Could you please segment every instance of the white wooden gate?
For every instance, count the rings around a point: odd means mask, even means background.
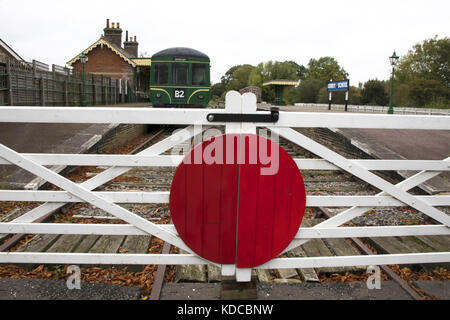
[[[116,203],[168,203],[170,192],[97,192],[91,191],[135,167],[148,166],[177,166],[182,160],[181,156],[160,155],[178,144],[199,134],[210,126],[207,116],[212,110],[196,109],[90,108],[44,107],[0,107],[0,122],[57,123],[103,123],[187,125],[185,129],[135,155],[21,154],[0,144],[0,164],[16,165],[59,187],[65,191],[38,191],[0,190],[0,201],[33,201],[46,203],[28,212],[8,223],[0,223],[0,233],[19,234],[86,234],[109,235],[153,235],[189,253],[187,254],[117,254],[0,252],[0,263],[101,264],[166,264],[170,265],[189,264],[214,264],[194,254],[179,237],[173,225],[157,225],[121,207]],[[285,252],[316,238],[382,237],[426,235],[450,235],[450,216],[435,207],[450,205],[450,196],[414,196],[406,191],[450,169],[450,158],[439,161],[401,160],[349,160],[296,131],[291,127],[307,127],[450,130],[450,118],[446,116],[393,115],[280,112],[279,120],[276,124],[258,123],[213,123],[226,126],[226,133],[256,133],[256,127],[264,127],[322,158],[318,159],[295,159],[300,170],[343,170],[383,191],[375,196],[307,196],[307,207],[352,207],[312,228],[301,228]],[[324,257],[278,258],[256,268],[261,269],[301,268],[450,262],[450,252]],[[409,206],[438,221],[438,225],[364,227],[339,227],[345,223],[375,207]],[[82,202],[89,203],[128,223],[124,225],[66,224],[37,223],[33,222],[69,202]],[[112,167],[79,185],[45,167],[50,165],[85,166],[107,166]],[[226,109],[213,109],[214,113],[257,113],[255,95],[250,93],[242,95],[232,91],[226,95]],[[411,170],[420,172],[396,185],[390,183],[371,172],[375,170]],[[236,269],[234,265],[222,265],[222,274],[227,275],[236,275],[238,281],[250,281],[251,269]]]

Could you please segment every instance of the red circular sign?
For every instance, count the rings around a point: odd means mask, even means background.
[[[262,137],[250,134],[229,134],[215,137],[198,145],[191,150],[177,169],[172,182],[170,197],[170,211],[176,229],[183,241],[198,255],[212,262],[223,264],[236,264],[238,268],[249,268],[261,265],[278,256],[292,241],[299,229],[305,209],[306,197],[302,176],[295,162],[284,149],[275,143]]]

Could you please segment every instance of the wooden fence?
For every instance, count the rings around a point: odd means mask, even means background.
[[[397,114],[423,115],[450,115],[450,109],[415,108],[399,107],[394,107],[394,113]],[[348,112],[374,113],[387,114],[389,107],[385,106],[377,106],[355,105],[348,105]],[[312,108],[314,109],[327,111],[329,108],[328,104],[299,103],[294,103],[296,107]],[[345,111],[345,105],[336,104],[332,105],[331,109],[335,111]]]
[[[10,106],[14,105],[27,106],[80,106],[82,98],[82,78],[81,73],[70,69],[55,65],[50,66],[44,63],[34,60],[30,63],[25,63],[12,60],[6,57],[0,56],[0,106]],[[132,90],[125,79],[113,79],[102,75],[85,73],[85,81],[86,99],[87,105],[106,105],[115,104],[123,102],[133,102],[135,98]]]

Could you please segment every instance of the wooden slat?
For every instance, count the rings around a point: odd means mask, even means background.
[[[337,256],[347,256],[360,255],[359,251],[348,243],[346,239],[340,238],[334,238],[328,239],[328,238],[324,241],[328,246],[328,247],[332,253],[333,253]],[[359,273],[367,271],[367,266],[355,266],[353,267],[345,267],[350,272],[354,272]],[[308,222],[310,226],[316,225],[324,221],[324,219],[313,219]]]
[[[123,236],[101,236],[88,252],[91,253],[117,253],[125,237]]]
[[[399,237],[399,240],[402,242],[410,248],[411,248],[411,252],[421,253],[422,252],[438,252],[443,250],[438,250],[417,238],[418,237]],[[422,266],[425,270],[430,271],[435,268],[440,267],[444,267],[447,265],[444,263],[436,263],[438,264],[432,263],[434,264],[422,264]]]
[[[302,247],[308,257],[334,256],[333,252],[330,251],[324,242],[320,239],[314,239],[304,244]],[[327,274],[338,273],[344,273],[347,269],[343,267],[327,267],[325,268],[321,268],[319,272]],[[305,226],[312,227],[315,225],[316,221],[307,219],[304,219],[303,222]]]
[[[221,269],[218,267],[217,266],[208,264],[207,267],[207,272],[208,282],[220,282],[221,280]]]
[[[176,267],[175,282],[206,282],[207,280],[206,270],[206,266],[204,265],[180,265]],[[186,254],[186,252],[182,250],[178,250],[180,254]]]
[[[269,271],[270,270],[264,269],[260,269],[256,270],[257,277],[259,282],[266,283],[272,282],[272,277]]]
[[[334,239],[325,239],[332,251],[338,256],[345,256],[360,255],[360,253],[344,239],[338,238]],[[355,267],[350,267],[348,268],[349,272],[355,272],[359,273],[364,272],[367,270],[367,266],[353,266]]]
[[[56,242],[61,235],[47,234],[42,235],[38,235],[34,237],[15,251],[19,252],[44,252]],[[29,270],[35,268],[37,264],[23,264],[22,267]]]
[[[314,269],[312,268],[304,268],[300,269],[297,269],[298,273],[300,274],[304,281],[309,282],[320,282],[320,281]],[[305,257],[307,256],[303,249],[301,247],[297,247],[287,252],[288,257]]]
[[[448,236],[418,236],[416,237],[437,251],[450,251],[450,237]]]
[[[133,254],[142,253],[142,254],[147,253],[149,249],[151,244],[152,238],[151,236],[135,236],[127,236],[122,244],[119,249],[119,253],[129,254]],[[133,272],[139,272],[143,270],[144,266],[142,265],[130,265],[126,266],[128,271]]]
[[[302,246],[304,250],[308,257],[330,257],[335,255],[328,249],[328,248],[322,240],[318,239],[313,239],[307,243]],[[340,273],[344,273],[345,269],[342,267],[326,267],[324,268],[320,268],[320,272],[323,273],[327,274]]]
[[[60,235],[46,234],[42,235],[38,235],[34,237],[22,246],[16,251],[20,252],[43,252],[45,251],[56,242]]]
[[[432,251],[431,248],[422,243],[423,245],[418,244],[414,241],[408,240],[401,241],[399,237],[388,237],[384,238],[365,238],[369,243],[375,247],[379,254],[388,254],[411,253],[420,253],[422,249],[428,247],[428,252]],[[401,267],[407,267],[415,269],[419,269],[420,265],[401,265]],[[425,264],[421,266],[427,268]]]
[[[61,235],[57,241],[46,251],[49,252],[58,252],[62,253],[67,252],[72,252],[78,245],[83,239],[85,237],[82,235]]]
[[[152,238],[151,236],[137,236],[133,235],[131,236],[127,236],[120,248],[120,250],[124,251],[119,253],[148,253],[151,244]]]
[[[387,237],[383,238],[367,238],[368,243],[369,242],[374,246],[378,253],[383,254],[403,253],[407,253],[411,252],[411,249],[394,237]]]
[[[289,279],[294,277],[298,275],[296,269],[278,269],[278,273],[281,278],[284,279]]]
[[[77,253],[88,253],[91,248],[100,237],[101,236],[95,235],[87,235],[89,236],[85,236],[79,245],[75,248],[74,252]]]

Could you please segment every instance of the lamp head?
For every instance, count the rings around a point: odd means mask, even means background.
[[[88,58],[83,52],[81,56],[80,55],[81,63],[84,64],[87,62],[88,62]]]
[[[399,57],[398,55],[397,57],[395,50],[393,54],[391,57],[389,57],[390,62],[392,67],[396,67],[398,63]]]

